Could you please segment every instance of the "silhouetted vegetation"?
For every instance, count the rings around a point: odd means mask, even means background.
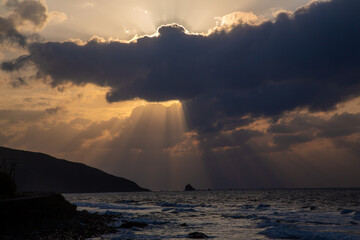
[[[7,158],[3,158],[0,162],[0,197],[9,196],[10,196],[14,195],[17,189],[17,186],[14,179],[15,175],[15,170],[16,164],[14,160],[8,160]]]
[[[1,197],[6,196],[10,196],[14,194],[15,194],[17,188],[16,185],[15,181],[11,178],[11,176],[6,173],[0,171],[0,195]]]

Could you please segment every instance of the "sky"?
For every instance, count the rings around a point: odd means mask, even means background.
[[[68,1],[4,0],[0,4],[0,146],[46,153],[56,157],[87,164],[115,175],[131,179],[141,186],[154,190],[182,190],[187,183],[201,189],[345,187],[360,187],[360,28],[360,0],[311,1],[307,0],[214,0],[184,1],[174,0],[92,1],[80,0]]]

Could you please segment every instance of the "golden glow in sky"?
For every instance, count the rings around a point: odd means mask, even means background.
[[[250,114],[237,118],[229,114],[225,116],[226,122],[215,122],[212,130],[195,128],[189,124],[187,102],[176,100],[161,102],[149,102],[136,98],[132,100],[109,103],[105,98],[107,93],[112,90],[106,83],[101,86],[90,83],[76,85],[69,83],[51,86],[50,76],[38,76],[33,65],[10,73],[0,70],[0,145],[51,154],[57,157],[85,163],[113,174],[132,179],[144,187],[155,189],[181,189],[188,181],[200,187],[225,186],[230,182],[238,183],[237,187],[251,187],[266,186],[304,187],[313,186],[308,179],[317,179],[317,186],[331,186],[322,178],[317,178],[317,171],[341,178],[348,184],[356,174],[351,161],[357,156],[355,150],[360,138],[360,127],[344,130],[344,122],[349,122],[354,126],[360,114],[360,98],[343,99],[334,108],[327,111],[316,111],[300,106],[271,117],[262,115]],[[155,37],[159,26],[176,23],[182,26],[191,34],[201,34],[205,37],[215,29],[223,29],[229,32],[235,25],[244,24],[258,26],[266,20],[273,21],[279,12],[293,12],[298,8],[307,4],[309,0],[198,0],[129,0],[76,0],[72,1],[42,0],[47,9],[48,19],[40,26],[33,26],[30,21],[20,24],[17,30],[25,34],[34,34],[39,42],[63,42],[70,41],[84,45],[91,39],[99,41],[128,41],[146,35]],[[9,45],[3,47],[0,42],[0,63],[27,54],[27,49]],[[0,16],[8,16],[11,10],[0,7]],[[199,108],[210,109],[217,104],[215,100]],[[335,173],[336,165],[343,169],[343,173]],[[346,156],[347,160],[340,163],[338,156]],[[209,117],[198,115],[194,122]],[[212,136],[217,128],[222,130],[216,136]],[[222,115],[214,109],[214,118]],[[297,169],[305,169],[304,174]],[[341,130],[348,134],[340,135]],[[355,146],[349,150],[348,145]]]

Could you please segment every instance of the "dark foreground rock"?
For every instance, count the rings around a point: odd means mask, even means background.
[[[192,191],[197,190],[189,184],[188,183],[185,187],[185,191]]]
[[[208,237],[208,236],[203,233],[199,232],[193,232],[188,234],[188,238],[199,239],[209,238]]]
[[[86,211],[76,211],[76,206],[66,201],[62,195],[58,194],[38,194],[11,199],[0,200],[0,239],[82,239],[99,236],[104,234],[116,232],[116,228],[108,225],[114,221],[115,216],[91,214]]]
[[[85,211],[80,212],[76,212],[75,216],[69,219],[56,219],[49,222],[41,226],[42,227],[28,235],[26,239],[37,239],[41,240],[62,239],[66,240],[69,239],[86,239],[92,237],[100,237],[101,235],[113,233],[117,232],[117,228],[110,225],[115,221],[114,216],[108,215],[92,214]]]

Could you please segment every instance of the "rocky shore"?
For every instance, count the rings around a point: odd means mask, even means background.
[[[0,239],[72,239],[84,239],[88,238],[116,232],[116,228],[110,225],[114,221],[116,216],[112,215],[104,215],[88,213],[87,211],[76,211],[76,206],[66,201],[61,194],[36,194],[19,197],[0,200]]]

